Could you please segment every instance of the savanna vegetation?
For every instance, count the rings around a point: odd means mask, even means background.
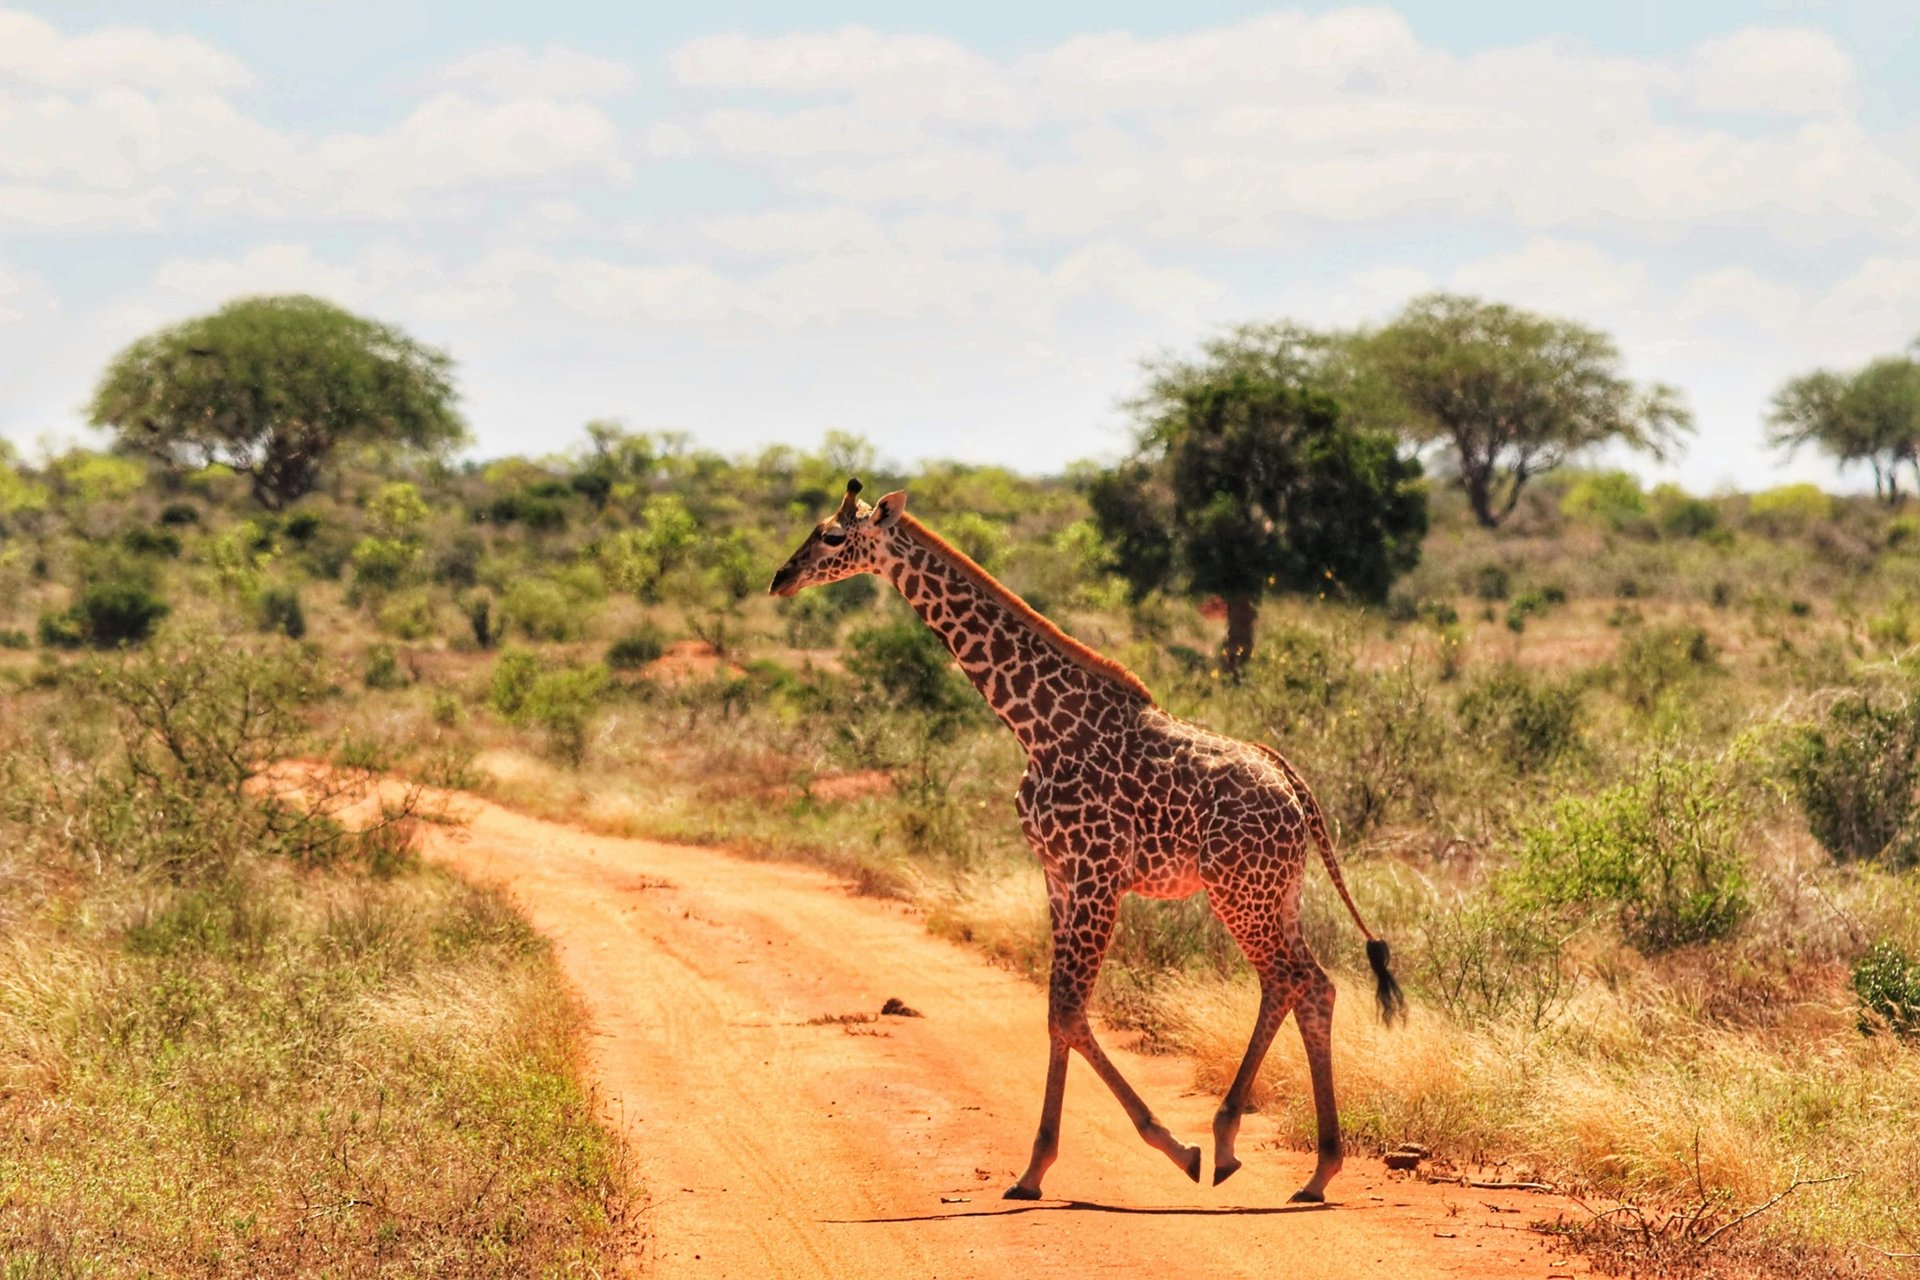
[[[108,1269],[293,1271],[329,1249],[376,1261],[506,1273],[596,1266],[627,1231],[626,1188],[574,1075],[571,1020],[543,948],[500,902],[418,866],[404,837],[410,813],[352,835],[327,813],[243,785],[264,759],[309,754],[479,791],[572,821],[818,862],[923,909],[930,927],[1038,975],[1048,953],[1042,889],[1009,808],[1022,759],[912,614],[870,579],[768,600],[769,574],[856,473],[872,492],[909,488],[915,513],[1074,634],[1133,667],[1173,712],[1282,749],[1321,795],[1363,912],[1394,945],[1413,1016],[1389,1031],[1349,997],[1335,1033],[1347,1133],[1631,1203],[1687,1248],[1794,1182],[1819,1179],[1713,1243],[1746,1242],[1741,1266],[1894,1268],[1920,1237],[1920,670],[1920,518],[1888,496],[1837,497],[1807,485],[1707,496],[1565,461],[1595,439],[1662,446],[1685,422],[1669,391],[1624,383],[1602,338],[1443,298],[1374,335],[1251,329],[1149,373],[1135,457],[1046,478],[954,462],[901,467],[857,437],[725,457],[684,436],[591,423],[563,453],[479,462],[449,458],[446,432],[365,434],[319,454],[304,492],[277,494],[222,454],[124,447],[0,463],[0,924],[0,1242],[36,1276]],[[1236,1066],[1258,993],[1199,899],[1128,905],[1099,996],[1107,1019],[1196,1058],[1202,1086],[1218,1090]],[[1446,325],[1513,326],[1589,372],[1536,404],[1539,445],[1391,425],[1418,388],[1420,342],[1467,366]],[[1311,1145],[1312,1116],[1297,1042],[1281,1037],[1257,1093],[1286,1140]],[[1316,873],[1307,888],[1308,937],[1336,972],[1365,972],[1351,923]],[[1341,493],[1387,503],[1356,548]],[[1262,602],[1259,635],[1228,636],[1235,598]]]

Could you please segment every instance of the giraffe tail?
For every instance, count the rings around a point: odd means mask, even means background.
[[[1392,971],[1390,947],[1386,941],[1375,936],[1364,920],[1345,883],[1336,859],[1328,826],[1317,799],[1299,773],[1275,748],[1256,742],[1256,747],[1274,762],[1295,792],[1330,879],[1365,939],[1365,954],[1375,979],[1377,1004],[1382,1021],[1390,1025],[1406,1016],[1406,999]]]

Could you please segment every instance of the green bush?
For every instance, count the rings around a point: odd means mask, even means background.
[[[1653,493],[1654,517],[1661,533],[1668,538],[1702,538],[1719,528],[1720,508],[1709,500],[1693,497],[1675,485],[1663,484],[1656,487]]]
[[[180,537],[168,528],[150,529],[137,527],[128,530],[121,536],[121,546],[131,554],[175,558],[181,553],[182,545]]]
[[[541,665],[537,655],[525,649],[510,648],[502,652],[496,661],[489,688],[489,703],[496,712],[511,720],[519,716],[526,702],[528,692],[540,673]]]
[[[1727,937],[1749,912],[1745,863],[1739,852],[1741,819],[1719,769],[1713,763],[1683,760],[1662,753],[1642,764],[1626,781],[1595,796],[1568,798],[1555,805],[1545,823],[1524,831],[1512,883],[1518,901],[1575,913],[1611,914],[1627,941],[1649,952]]]
[[[934,715],[951,715],[971,706],[974,695],[966,680],[954,670],[952,659],[939,637],[922,624],[904,622],[860,630],[850,637],[851,654],[846,667],[875,692],[902,709]]]
[[[144,643],[169,612],[169,606],[156,597],[150,585],[137,578],[109,578],[87,584],[76,603],[65,612],[42,614],[39,623],[40,643],[49,647],[72,648],[84,644],[103,649]]]
[[[1910,689],[1894,694],[1860,690],[1836,700],[1818,720],[1793,729],[1784,744],[1782,773],[1816,840],[1839,861],[1882,859],[1898,867],[1920,864],[1920,811],[1916,806],[1916,786],[1920,784],[1920,698]]]
[[[1614,668],[1616,690],[1629,702],[1643,710],[1651,710],[1668,690],[1715,666],[1714,646],[1704,629],[1686,622],[1635,628],[1623,642]]]
[[[377,623],[382,632],[404,641],[416,642],[435,634],[437,625],[436,614],[430,594],[423,588],[414,588],[395,594],[382,603],[377,612]]]
[[[1498,897],[1431,913],[1423,922],[1415,967],[1424,988],[1454,1019],[1467,1023],[1489,1022],[1513,1017],[1536,1031],[1560,1012],[1573,988],[1573,980],[1563,963],[1563,941],[1551,912],[1530,910]]]
[[[608,673],[604,666],[544,668],[539,656],[528,650],[510,649],[502,653],[495,666],[488,699],[494,709],[513,723],[537,727],[546,733],[551,748],[576,766],[584,757],[589,720],[608,682]]]
[[[159,513],[158,519],[162,525],[176,526],[199,523],[200,517],[199,510],[190,504],[177,502],[164,506]]]
[[[1646,516],[1648,503],[1637,479],[1625,472],[1611,471],[1584,476],[1570,488],[1560,505],[1561,514],[1571,517],[1592,519],[1616,530],[1622,529]]]
[[[407,687],[412,681],[409,674],[400,662],[395,647],[389,643],[379,642],[369,647],[365,658],[363,670],[363,682],[367,688],[377,690],[394,690]]]
[[[615,670],[632,670],[641,668],[658,659],[665,652],[666,640],[664,631],[649,622],[619,638],[608,648],[605,661],[608,667]]]
[[[474,644],[481,650],[493,649],[505,633],[504,620],[495,608],[493,598],[485,592],[478,592],[468,598],[462,606]]]
[[[1509,596],[1511,588],[1511,574],[1505,566],[1495,563],[1487,563],[1478,567],[1474,574],[1472,586],[1473,594],[1482,600],[1490,602],[1504,600]]]
[[[1830,496],[1813,484],[1802,483],[1778,487],[1755,494],[1749,501],[1747,511],[1749,520],[1766,532],[1775,535],[1802,532],[1817,523],[1831,518],[1835,503]]]
[[[1881,941],[1856,963],[1852,972],[1852,984],[1860,1006],[1859,1029],[1869,1036],[1884,1027],[1901,1038],[1920,1037],[1920,963],[1910,959],[1902,949],[1890,942]]]
[[[284,634],[290,639],[299,640],[305,636],[307,627],[302,605],[297,589],[290,586],[270,586],[264,589],[259,599],[259,625],[262,630]]]
[[[362,540],[353,547],[349,558],[354,570],[354,587],[357,594],[368,591],[381,592],[398,587],[408,579],[420,554],[418,546],[411,542],[398,539],[368,537]]]
[[[605,666],[571,667],[543,673],[532,684],[522,705],[521,718],[539,727],[547,736],[549,748],[577,767],[585,756],[589,721],[607,684],[608,674]]]
[[[580,599],[552,579],[543,577],[523,577],[513,582],[506,591],[500,604],[503,625],[513,627],[528,639],[559,642],[578,639],[590,610],[589,603]]]
[[[1511,663],[1496,670],[1463,694],[1457,707],[1465,733],[1520,773],[1531,773],[1551,765],[1577,745],[1580,696],[1578,685],[1530,677]]]

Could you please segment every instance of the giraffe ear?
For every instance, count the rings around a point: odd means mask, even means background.
[[[908,494],[903,490],[888,494],[879,499],[873,510],[872,523],[877,527],[886,527],[894,523],[905,510]]]

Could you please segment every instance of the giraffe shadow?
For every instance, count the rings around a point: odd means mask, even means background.
[[[1148,1207],[1116,1205],[1080,1200],[1069,1200],[1004,1207],[962,1210],[949,1213],[843,1219],[822,1219],[823,1223],[839,1225],[872,1225],[917,1223],[1038,1213],[1103,1213],[1148,1216],[1207,1217],[1220,1216],[1278,1216],[1329,1211],[1337,1206],[1332,1203],[1305,1203],[1248,1207],[1170,1206]]]

